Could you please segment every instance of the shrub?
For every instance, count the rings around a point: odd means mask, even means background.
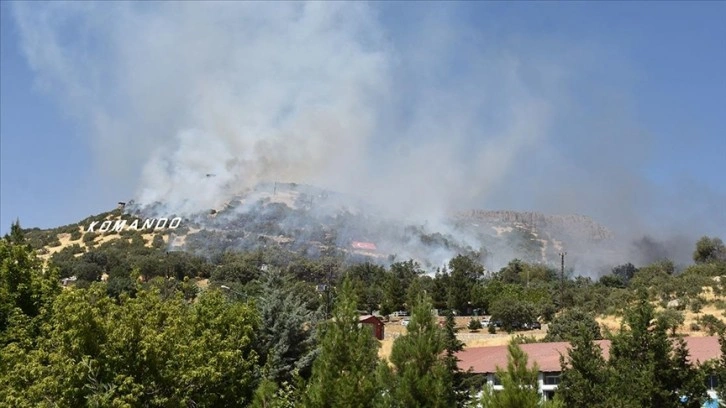
[[[67,252],[69,252],[74,255],[76,254],[83,253],[85,250],[80,245],[76,243],[65,248],[69,251]]]
[[[661,322],[663,324],[671,330],[671,334],[675,335],[677,330],[684,322],[684,317],[683,313],[672,308],[668,308],[658,313],[657,317]]]
[[[702,325],[709,335],[722,334],[726,329],[726,324],[722,321],[716,317],[710,314],[699,317],[698,322]]]
[[[132,237],[130,242],[132,247],[140,248],[145,247],[146,243],[146,242],[141,233],[137,232]]]
[[[518,334],[512,338],[512,342],[518,344],[526,344],[537,343],[538,341],[534,336],[530,335],[528,336],[520,334]]]
[[[468,328],[470,331],[475,332],[479,331],[482,327],[481,321],[478,319],[473,318],[469,321]]]
[[[128,276],[114,276],[109,279],[107,283],[106,289],[109,296],[116,298],[120,297],[122,293],[127,293],[133,297],[136,293],[136,283]]]
[[[690,329],[692,331],[700,331],[701,329],[700,325],[694,322],[692,324],[691,322]]]
[[[704,305],[704,300],[700,297],[696,297],[690,302],[690,306],[691,312],[696,313],[700,313]]]
[[[163,237],[159,234],[155,234],[152,241],[152,246],[153,248],[160,249],[164,247],[165,243]]]
[[[552,320],[548,328],[548,332],[545,338],[546,341],[571,341],[576,337],[580,336],[583,330],[588,331],[593,339],[597,340],[602,338],[600,326],[592,315],[580,309],[575,308],[566,310]]]
[[[102,268],[98,265],[93,263],[83,262],[79,262],[74,266],[73,270],[73,274],[80,280],[92,282],[100,280],[102,273]]]

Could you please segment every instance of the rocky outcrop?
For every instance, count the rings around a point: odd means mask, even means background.
[[[612,239],[613,235],[611,231],[587,216],[577,215],[550,215],[537,212],[524,212],[503,210],[499,211],[473,210],[456,214],[455,219],[476,221],[498,227],[515,226],[528,229],[532,232],[545,231],[551,236],[563,239],[570,237],[595,241],[600,241]]]

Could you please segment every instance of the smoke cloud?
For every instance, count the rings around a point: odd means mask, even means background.
[[[378,4],[323,2],[319,3],[181,2],[93,4],[95,3],[17,3],[14,9],[27,59],[42,86],[83,123],[96,153],[98,170],[111,179],[137,186],[134,199],[141,204],[163,203],[168,213],[187,214],[220,207],[232,197],[269,181],[302,182],[357,195],[395,215],[435,224],[451,211],[472,208],[496,208],[587,214],[613,228],[630,227],[626,236],[633,237],[652,225],[644,213],[658,195],[640,175],[653,137],[641,128],[629,110],[628,65],[617,54],[574,39],[522,37],[455,21],[462,5],[441,5],[406,12]]]

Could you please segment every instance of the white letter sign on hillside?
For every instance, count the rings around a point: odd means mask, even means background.
[[[112,229],[113,231],[120,232],[125,224],[126,224],[126,220],[117,220],[113,226]]]
[[[134,219],[128,226],[126,220],[117,220],[113,221],[109,220],[91,222],[85,232],[107,232],[111,231],[118,232],[132,230],[150,230],[175,229],[179,227],[182,221],[181,217],[176,217],[174,218],[149,218],[142,221],[140,226],[139,219]]]

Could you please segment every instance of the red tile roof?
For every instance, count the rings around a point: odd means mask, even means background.
[[[712,359],[716,359],[721,357],[720,346],[717,336],[708,336],[706,337],[686,337],[687,347],[689,351],[690,361],[694,361],[698,363],[703,363]]]
[[[471,367],[473,373],[495,373],[497,366],[506,370],[508,350],[506,345],[500,346],[476,347],[466,348],[457,354],[459,368],[467,372]],[[569,342],[552,342],[550,343],[535,343],[519,345],[528,356],[529,367],[536,361],[541,372],[557,372],[561,371],[559,355],[567,356],[570,346]],[[716,336],[708,337],[685,337],[691,361],[702,363],[708,360],[720,357],[720,347]],[[596,342],[603,351],[604,358],[609,359],[610,340],[600,340]]]

